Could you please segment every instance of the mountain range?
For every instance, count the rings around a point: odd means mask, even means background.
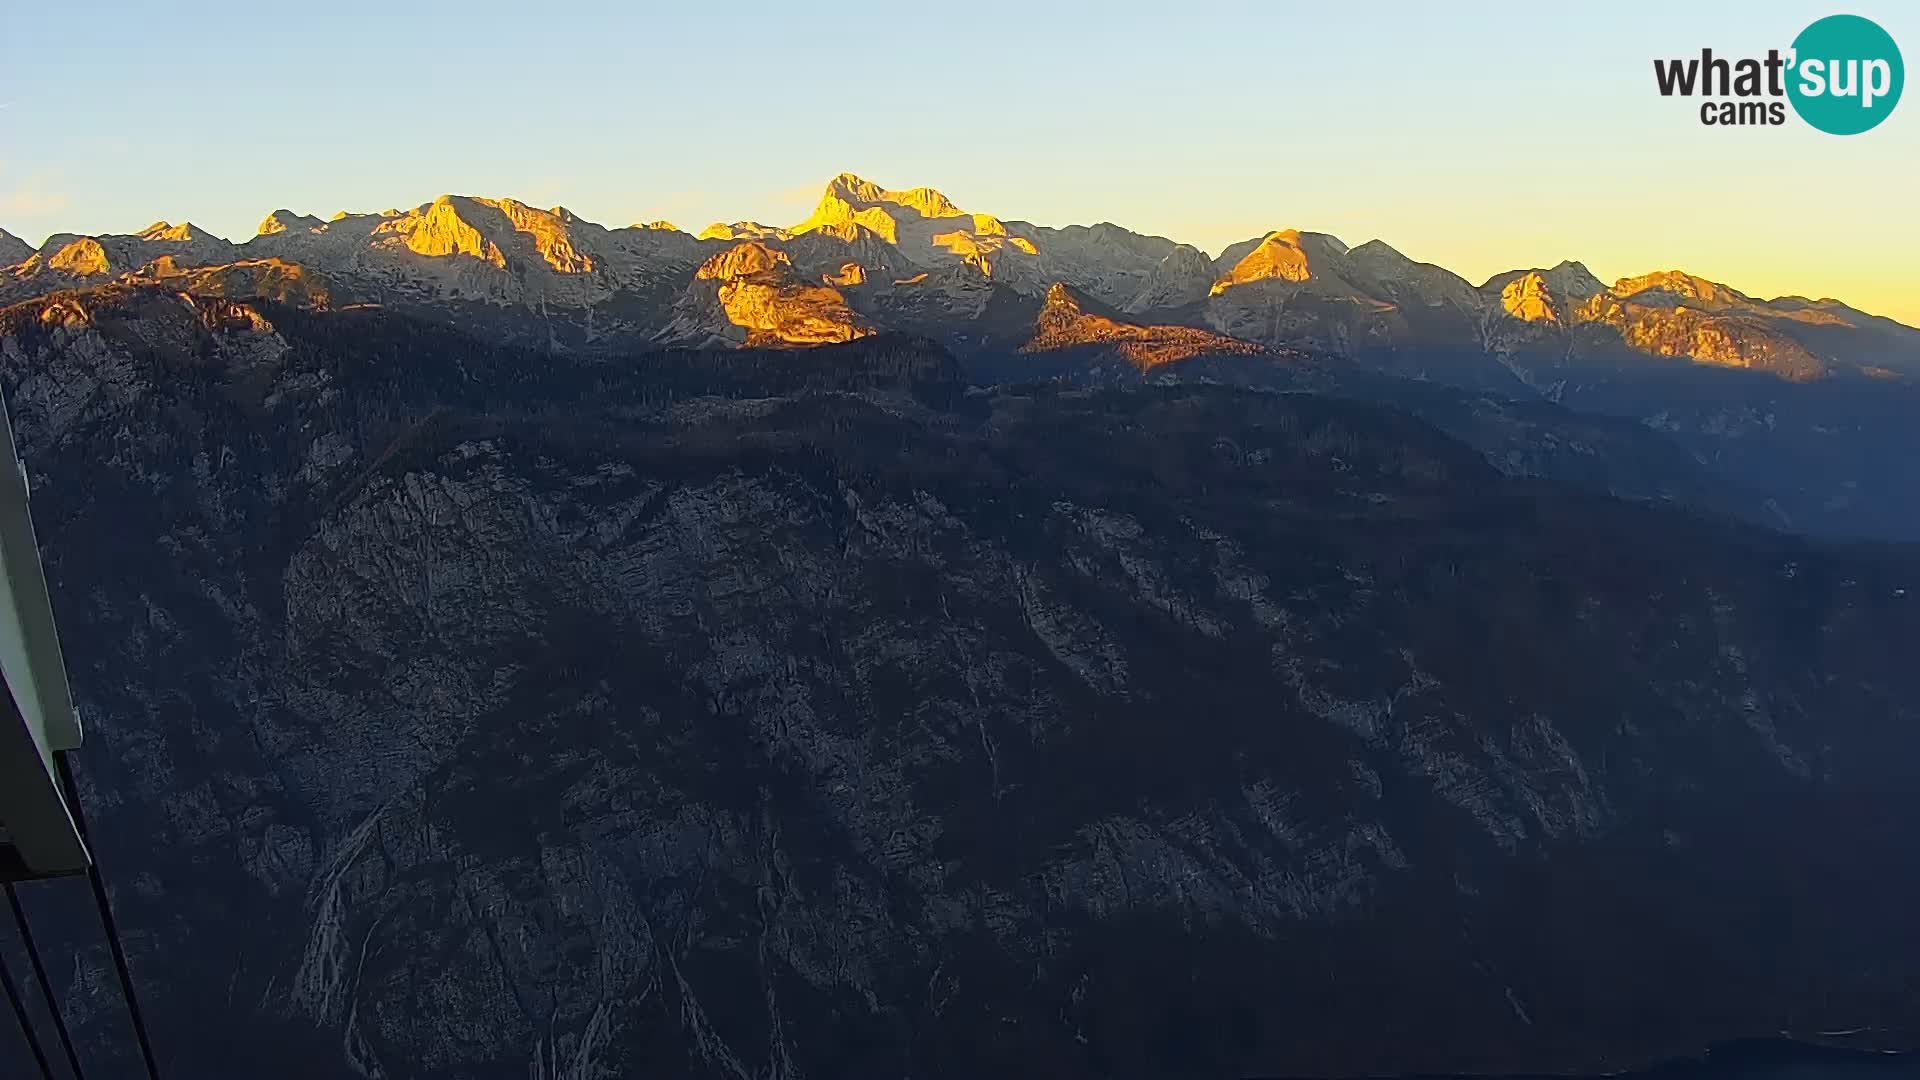
[[[849,173],[830,180],[811,214],[791,226],[739,221],[688,233],[662,221],[609,229],[560,208],[448,194],[410,209],[316,217],[276,209],[243,244],[164,220],[134,235],[53,235],[37,250],[0,231],[0,304],[109,286],[238,299],[264,297],[325,310],[375,304],[502,342],[603,357],[658,347],[808,346],[897,332],[935,340],[981,378],[1218,379],[1377,394],[1376,374],[1628,420],[1679,447],[1747,517],[1775,526],[1832,536],[1920,538],[1920,476],[1885,464],[1920,454],[1920,436],[1908,419],[1920,405],[1920,331],[1828,299],[1756,297],[1675,269],[1602,282],[1578,262],[1502,273],[1477,286],[1439,266],[1413,261],[1378,239],[1353,247],[1330,235],[1284,228],[1244,240],[1211,257],[1193,246],[1107,224],[1053,228],[961,209],[934,188],[891,190]]]
[[[233,244],[187,223],[158,222],[135,235],[53,235],[37,250],[0,231],[0,297],[32,295],[113,280],[204,283],[215,268],[270,281],[313,298],[449,309],[472,303],[538,311],[550,345],[569,347],[663,344],[810,344],[938,322],[944,340],[977,344],[982,330],[958,325],[998,306],[1024,313],[1059,286],[1145,326],[1185,326],[1248,343],[1359,357],[1391,348],[1471,345],[1504,357],[1547,338],[1589,355],[1615,349],[1808,379],[1855,371],[1882,377],[1920,374],[1920,332],[1829,300],[1760,299],[1680,271],[1653,272],[1605,285],[1576,262],[1500,274],[1477,286],[1433,264],[1415,262],[1378,239],[1353,248],[1327,234],[1284,229],[1243,240],[1213,258],[1192,246],[1106,224],[1053,228],[962,210],[931,187],[892,191],[849,173],[830,180],[813,212],[797,225],[715,224],[692,236],[663,221],[610,229],[557,207],[542,210],[513,200],[445,195],[411,209],[315,217],[276,209],[245,243]]]

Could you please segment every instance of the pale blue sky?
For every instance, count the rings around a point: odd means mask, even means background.
[[[36,244],[50,231],[128,231],[165,217],[241,240],[276,206],[317,214],[415,205],[443,192],[516,197],[614,225],[664,217],[694,231],[715,220],[797,221],[828,178],[844,168],[891,187],[932,185],[968,209],[1055,225],[1109,220],[1217,250],[1233,240],[1286,226],[1334,232],[1353,244],[1375,237],[1476,280],[1502,269],[1579,257],[1604,278],[1678,266],[1757,293],[1824,293],[1919,323],[1920,101],[1905,102],[1873,133],[1840,139],[1805,128],[1705,129],[1689,103],[1654,92],[1654,56],[1762,54],[1835,9],[1871,16],[1920,57],[1920,6],[1874,0],[1839,9],[1802,3],[1535,5],[1204,3],[695,4],[655,12],[633,3],[332,3],[295,11],[256,3],[0,3],[0,225]]]

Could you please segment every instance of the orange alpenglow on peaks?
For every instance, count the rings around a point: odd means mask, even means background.
[[[830,180],[813,216],[795,231],[804,231],[808,224],[844,220],[844,208],[872,208],[885,204],[909,209],[926,218],[943,218],[963,216],[962,212],[943,194],[929,187],[918,187],[902,191],[887,190],[852,173],[844,172]]]
[[[710,225],[699,233],[697,239],[704,240],[736,241],[760,239],[789,240],[794,234],[789,230],[750,221],[740,221],[729,224],[717,223]]]
[[[458,214],[452,196],[442,195],[424,208],[384,220],[374,229],[375,234],[392,234],[400,238],[408,250],[420,255],[432,257],[463,255],[479,259],[498,268],[505,269],[505,259],[498,247],[484,237]]]
[[[1040,235],[1032,226],[1016,225],[1022,236],[995,215],[963,212],[943,193],[925,186],[893,191],[852,173],[842,173],[830,180],[815,209],[805,220],[782,233],[780,239],[809,235],[830,236],[858,244],[868,235],[904,251],[909,260],[923,265],[940,256],[949,257],[986,278],[1007,279],[1005,260],[1038,257],[1039,248],[1031,237]],[[1025,264],[1011,275],[1032,282],[1032,265]]]
[[[967,216],[944,195],[931,188],[919,187],[903,191],[891,191],[851,173],[842,173],[831,180],[812,214],[791,231],[796,234],[855,225],[867,228],[890,243],[901,243],[901,226],[917,219],[935,220]],[[911,215],[899,214],[901,210],[910,211]]]
[[[1312,276],[1312,261],[1308,248],[1313,240],[1331,241],[1321,234],[1303,234],[1295,228],[1270,233],[1242,257],[1211,288],[1210,295],[1217,295],[1234,286],[1260,280],[1306,281]]]
[[[424,207],[386,218],[373,230],[377,234],[391,234],[402,238],[407,249],[430,258],[464,254],[504,270],[507,264],[502,244],[529,247],[549,269],[562,274],[587,274],[597,267],[593,258],[577,249],[568,228],[579,220],[563,208],[541,210],[513,200],[443,195]]]
[[[1605,286],[1580,263],[1569,260],[1545,270],[1513,271],[1490,279],[1482,289],[1490,293],[1497,288],[1501,310],[1518,321],[1565,326],[1573,316],[1574,310],[1592,296],[1605,290]]]
[[[1512,280],[1503,287],[1501,294],[1502,308],[1512,317],[1529,322],[1562,323],[1564,318],[1561,308],[1542,275],[1537,272],[1530,272]]]
[[[765,271],[791,268],[791,259],[786,253],[757,241],[745,241],[711,257],[695,271],[696,280],[710,280],[729,281]]]
[[[77,275],[86,276],[108,273],[111,268],[106,252],[98,241],[89,237],[74,240],[59,249],[48,261],[48,266],[53,269]]]
[[[175,226],[163,220],[154,223],[137,235],[139,239],[147,241],[161,241],[187,243],[199,239],[204,239],[206,235],[198,230],[188,221]]]
[[[829,284],[813,285],[799,278],[787,253],[757,240],[747,240],[707,259],[695,272],[695,280],[720,282],[715,298],[727,322],[746,331],[748,344],[816,344],[847,341],[872,334],[875,330],[849,307],[843,294]]]
[[[1253,343],[1191,327],[1164,325],[1140,325],[1085,311],[1082,299],[1061,282],[1050,285],[1037,321],[1035,336],[1019,350],[1027,354],[1089,346],[1109,346],[1137,367],[1144,368],[1204,355],[1238,354],[1247,356],[1268,351]]]
[[[267,236],[290,232],[315,232],[324,228],[326,223],[313,216],[296,214],[284,208],[273,211],[262,220],[256,231],[257,236]]]
[[[1693,300],[1706,305],[1722,306],[1750,303],[1752,298],[1729,287],[1678,270],[1668,270],[1619,279],[1611,289],[1617,296],[1626,297],[1650,290],[1658,289],[1680,298]]]

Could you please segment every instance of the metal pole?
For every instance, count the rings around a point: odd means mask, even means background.
[[[100,862],[96,854],[89,868],[89,876],[96,901],[96,906],[108,939],[132,1025],[144,1059],[148,1080],[159,1080],[159,1073],[124,951],[100,870]],[[89,836],[78,792],[66,753],[55,755],[56,767],[76,826],[83,843],[89,843]]]
[[[60,1009],[44,964],[30,931],[25,911],[14,885],[10,882],[4,885],[17,929],[71,1070],[74,1080],[84,1080],[84,1076],[73,1041]]]
[[[28,1046],[39,1068],[43,1080],[54,1080],[50,1064],[35,1032],[17,985],[6,967],[4,959],[0,957],[0,984],[8,998]]]

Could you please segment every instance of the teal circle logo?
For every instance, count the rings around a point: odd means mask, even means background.
[[[1835,15],[1818,20],[1803,30],[1793,42],[1793,66],[1786,91],[1795,111],[1811,126],[1829,134],[1850,135],[1868,131],[1883,121],[1898,102],[1905,81],[1901,54],[1892,37],[1875,22],[1856,15]]]

